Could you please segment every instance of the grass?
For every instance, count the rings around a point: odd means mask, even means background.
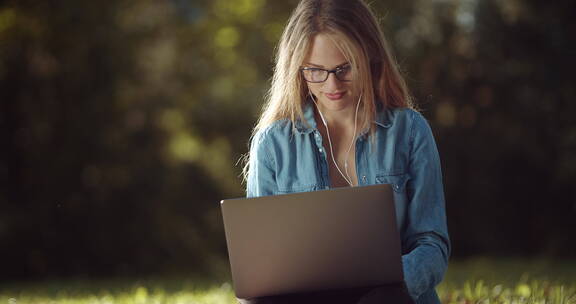
[[[436,289],[443,303],[547,303],[576,304],[576,261],[553,262],[544,260],[503,259],[472,259],[464,261],[452,261],[444,280]],[[131,280],[127,279],[54,281],[31,283],[11,283],[0,286],[0,304],[27,304],[31,303],[64,304],[143,304],[236,303],[231,285],[225,280],[221,283],[211,283],[198,279],[163,278],[163,279]]]
[[[14,286],[0,289],[0,304],[35,304],[39,303],[54,304],[157,304],[222,303],[236,303],[232,288],[229,283],[215,284],[195,283],[199,280],[191,279],[155,279],[131,281],[126,279],[106,281],[76,280],[72,282],[60,281],[53,281],[46,283],[25,284],[27,286]]]
[[[447,272],[443,282],[437,287],[437,291],[443,303],[543,303],[554,303],[569,304],[576,303],[576,261],[554,261],[543,259],[534,259],[500,258],[496,259],[476,258],[463,261],[452,261]]]

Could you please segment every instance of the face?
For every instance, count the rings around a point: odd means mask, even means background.
[[[308,88],[315,97],[319,107],[324,111],[338,111],[347,110],[351,107],[355,107],[351,81],[344,81],[340,79],[350,79],[351,72],[349,62],[336,45],[333,39],[324,34],[318,34],[313,38],[310,51],[303,64],[303,68],[319,68],[327,70],[337,70],[337,73],[329,73],[326,81],[317,83],[307,82]],[[306,78],[314,77],[313,73],[324,73],[318,70],[304,71],[309,74]]]

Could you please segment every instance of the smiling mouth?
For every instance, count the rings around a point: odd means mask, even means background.
[[[337,93],[324,93],[327,98],[331,100],[337,100],[342,99],[342,98],[345,94],[345,92],[339,92]]]

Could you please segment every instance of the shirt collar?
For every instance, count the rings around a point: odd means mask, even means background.
[[[378,102],[377,104],[377,108],[376,117],[374,123],[382,127],[386,128],[390,128],[392,124],[393,118],[392,120],[393,113],[390,109],[386,108],[381,104],[383,103]]]
[[[304,106],[303,109],[304,122],[298,118],[295,124],[296,129],[301,133],[307,134],[313,131],[318,127],[314,118],[314,109],[312,105],[312,102],[307,101]]]
[[[299,119],[296,120],[295,126],[296,130],[301,133],[307,134],[314,131],[317,127],[317,125],[314,116],[314,108],[312,102],[307,101],[305,104],[303,110],[304,122]],[[385,128],[389,128],[392,124],[392,117],[393,113],[388,109],[384,109],[380,102],[378,104],[377,111],[374,123],[379,126]]]

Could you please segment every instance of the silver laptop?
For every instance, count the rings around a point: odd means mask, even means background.
[[[247,299],[258,297],[345,288],[368,287],[403,281],[400,242],[396,221],[393,193],[389,184],[359,187],[341,188],[310,192],[252,198],[222,200],[221,204],[235,293],[238,298]]]

